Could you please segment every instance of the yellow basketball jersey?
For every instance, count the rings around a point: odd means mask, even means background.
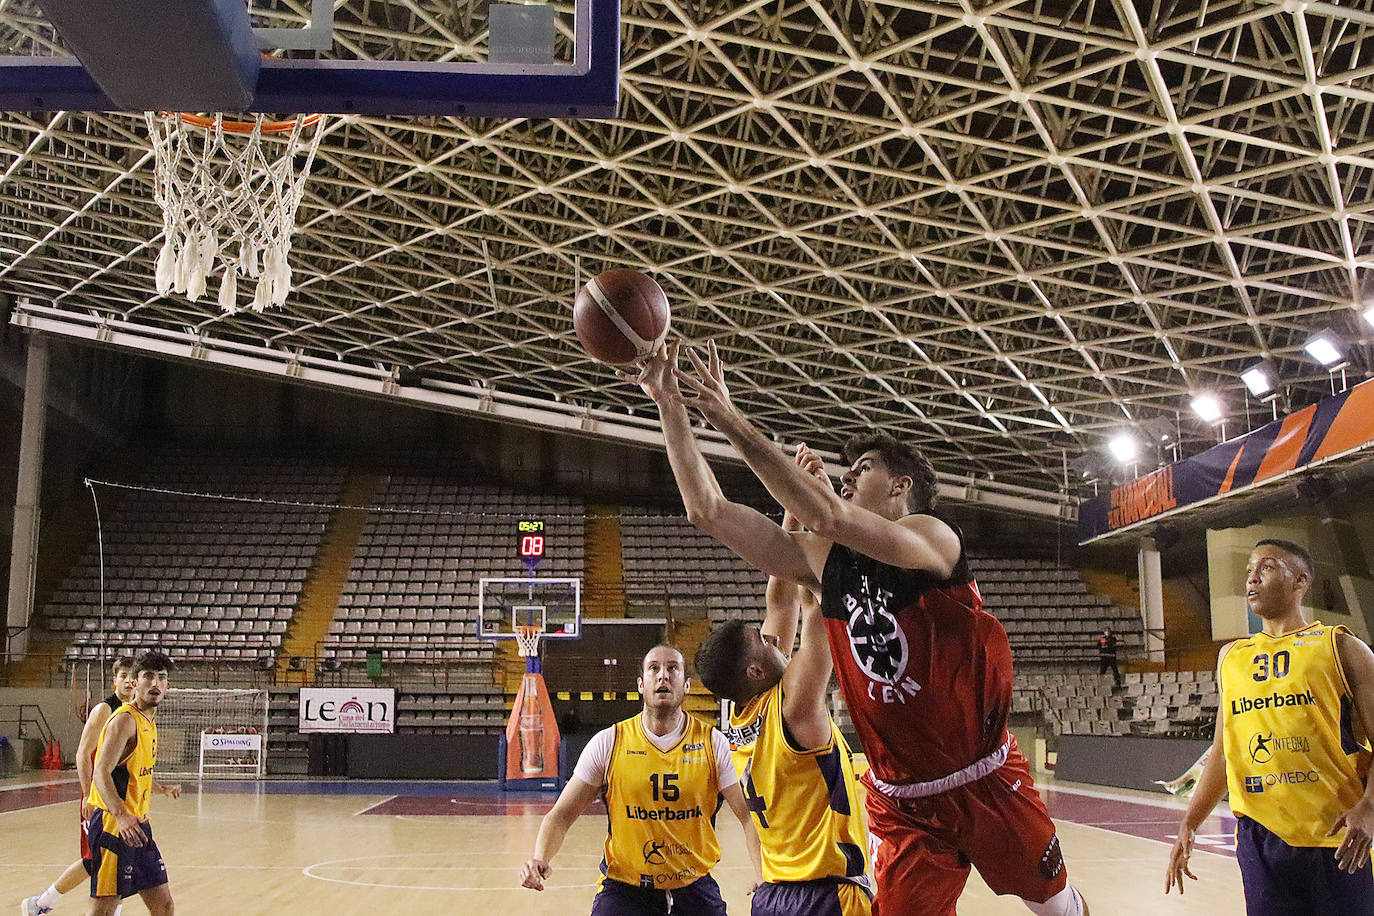
[[[1338,846],[1341,838],[1324,836],[1338,817],[1361,798],[1370,753],[1356,737],[1353,698],[1339,659],[1335,638],[1346,629],[1314,622],[1296,631],[1274,637],[1260,633],[1236,642],[1226,649],[1219,667],[1221,699],[1220,714],[1232,811],[1251,818],[1292,846]]]
[[[746,801],[755,818],[763,854],[763,877],[766,882],[795,882],[826,878],[862,878],[867,870],[867,848],[851,753],[843,736],[832,721],[830,742],[812,751],[797,748],[787,734],[782,717],[783,695],[781,682],[732,713],[727,735]]]
[[[112,714],[103,729],[97,743],[97,758],[111,722],[121,715],[127,714],[133,718],[137,728],[137,739],[133,748],[113,771],[113,780],[126,811],[140,818],[148,817],[152,780],[157,754],[157,728],[153,721],[129,704],[124,704]],[[109,805],[101,798],[97,787],[93,783],[88,799],[89,803],[107,812],[116,812],[113,799]]]
[[[667,890],[682,887],[709,873],[721,856],[712,820],[718,804],[719,786],[710,726],[688,714],[684,736],[668,751],[660,751],[644,733],[641,715],[616,724],[605,793],[609,824],[602,869],[609,878],[632,885]]]

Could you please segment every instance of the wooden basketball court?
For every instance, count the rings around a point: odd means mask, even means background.
[[[550,889],[541,894],[516,887],[516,872],[529,853],[551,795],[504,795],[492,784],[406,782],[402,783],[299,782],[188,784],[181,800],[153,799],[153,825],[168,866],[179,912],[198,914],[288,912],[337,916],[366,913],[562,916],[588,912],[605,832],[604,814],[590,813],[577,821],[556,861]],[[1094,916],[1242,916],[1244,909],[1238,868],[1225,840],[1231,819],[1213,818],[1205,829],[1216,852],[1198,850],[1192,865],[1199,878],[1184,897],[1163,895],[1166,842],[1182,810],[1174,799],[1081,786],[1054,786],[1047,793],[1073,880],[1087,896]],[[8,906],[43,890],[76,855],[76,787],[70,774],[44,784],[32,774],[0,784],[0,829],[6,851],[0,866],[0,900]],[[723,859],[715,873],[732,913],[748,914],[747,861],[737,824],[729,817],[721,819]],[[1016,899],[993,896],[974,874],[959,908],[967,916],[998,916],[1028,912]],[[84,891],[78,890],[63,900],[55,914],[86,912]],[[130,901],[126,914],[144,912],[141,903]]]

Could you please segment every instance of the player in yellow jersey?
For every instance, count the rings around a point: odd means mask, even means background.
[[[1230,787],[1231,809],[1237,818],[1237,850],[1249,916],[1374,916],[1374,875],[1368,862],[1374,831],[1374,785],[1366,785],[1371,756],[1364,738],[1374,724],[1374,652],[1342,627],[1312,621],[1300,602],[1313,580],[1313,562],[1305,549],[1287,540],[1261,539],[1249,558],[1245,590],[1250,608],[1263,621],[1262,632],[1225,646],[1217,663],[1221,700],[1213,745],[1172,850],[1166,878],[1166,893],[1176,884],[1182,894],[1196,831]]]
[[[156,711],[168,688],[168,674],[175,666],[162,652],[148,651],[134,662],[134,697],[112,714],[98,741],[89,802],[95,809],[87,828],[93,863],[91,880],[92,916],[111,916],[124,898],[138,893],[154,916],[171,916],[174,910],[165,867],[148,820],[150,795],[156,791],[174,798],[180,795],[180,786],[164,786],[152,778],[157,754]]]
[[[87,823],[93,811],[88,800],[97,743],[104,726],[115,711],[133,697],[133,657],[119,656],[112,664],[112,693],[88,711],[76,752],[76,768],[81,788],[80,815],[80,858],[70,865],[46,891],[39,895],[28,898],[20,904],[20,916],[43,916],[51,911],[61,897],[89,879],[93,865],[87,837]]]
[[[722,795],[744,830],[748,847],[758,871],[758,843],[731,760],[728,743],[720,732],[683,711],[688,682],[681,652],[669,646],[656,646],[644,657],[638,685],[644,703],[642,713],[599,732],[588,744],[558,801],[542,821],[533,854],[519,873],[522,886],[541,891],[552,870],[550,863],[561,847],[570,826],[600,794],[604,794],[608,818],[600,889],[591,908],[592,916],[723,916],[727,910],[710,871],[721,858],[713,821]]]
[[[825,699],[833,666],[819,602],[809,591],[770,577],[764,626],[756,628],[736,619],[715,627],[698,650],[694,665],[703,683],[717,695],[732,702],[727,733],[747,804],[755,817],[762,848],[764,884],[754,893],[752,916],[867,916],[871,911],[866,838],[850,748],[829,714]],[[801,640],[795,654],[788,660],[778,646],[791,647],[801,605]],[[788,514],[783,527],[797,528]]]

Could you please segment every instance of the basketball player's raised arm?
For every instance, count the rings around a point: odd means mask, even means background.
[[[1342,814],[1330,829],[1328,836],[1335,836],[1344,828],[1345,835],[1335,854],[1338,867],[1351,874],[1368,867],[1371,845],[1374,840],[1374,786],[1370,786],[1367,775],[1361,799],[1351,808]],[[1337,646],[1342,668],[1351,691],[1364,736],[1368,739],[1374,728],[1374,652],[1361,640],[1347,633],[1338,633]]]
[[[806,534],[791,535],[775,522],[755,509],[727,500],[699,448],[674,377],[678,345],[674,342],[666,345],[652,356],[640,361],[638,376],[620,373],[620,378],[640,385],[657,404],[670,463],[690,520],[697,527],[725,545],[746,562],[765,573],[809,587],[818,588],[818,579],[797,541]]]
[[[830,718],[826,699],[832,668],[832,661],[819,601],[813,593],[805,593],[801,603],[801,642],[785,669],[782,682],[783,719],[793,738],[808,750],[825,747],[831,739]]]
[[[821,486],[806,468],[809,459],[820,460],[804,446],[799,446],[796,462],[789,459],[732,404],[723,376],[723,368],[713,342],[705,362],[692,350],[687,353],[699,377],[675,370],[675,377],[694,393],[684,401],[694,406],[730,441],[773,497],[819,540],[841,544],[888,565],[929,571],[942,578],[950,576],[961,552],[957,536],[948,525],[931,516],[910,516],[896,522],[840,498],[829,485]]]
[[[544,881],[552,872],[550,861],[561,848],[570,827],[595,799],[601,788],[585,782],[576,776],[571,776],[553,808],[542,819],[532,856],[522,867],[519,877],[522,886],[539,891],[544,890]]]
[[[807,593],[799,585],[775,576],[769,576],[765,593],[765,615],[759,631],[764,640],[779,649],[786,658],[791,656],[798,628],[798,613],[803,595]]]
[[[762,637],[781,651],[785,657],[790,657],[795,643],[798,627],[798,615],[803,597],[811,594],[795,583],[775,576],[769,576],[765,593],[765,617],[760,629]],[[801,532],[801,526],[790,513],[784,512],[782,528],[789,533]]]

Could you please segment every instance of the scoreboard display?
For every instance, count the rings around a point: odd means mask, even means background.
[[[518,523],[519,555],[526,564],[532,566],[538,562],[543,557],[545,548],[545,526],[543,520],[522,520]]]

